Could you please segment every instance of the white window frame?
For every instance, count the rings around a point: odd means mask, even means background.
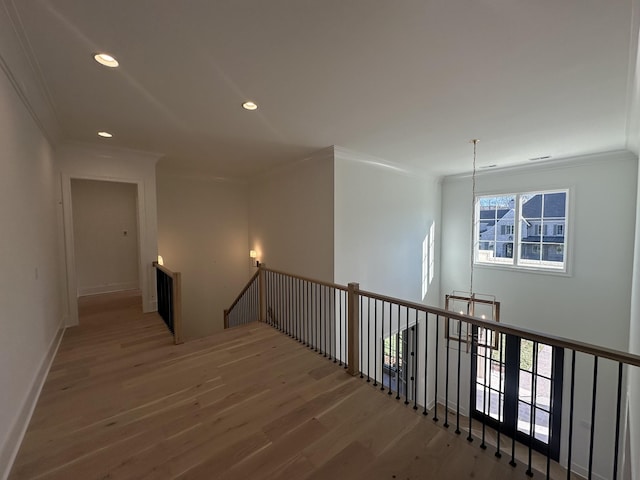
[[[517,192],[482,193],[476,195],[474,213],[474,264],[483,267],[525,270],[542,273],[559,274],[569,274],[569,257],[572,247],[569,241],[569,227],[572,220],[572,211],[570,207],[571,193],[569,187],[560,189],[527,191]],[[565,214],[563,223],[564,242],[557,245],[563,247],[563,262],[548,262],[522,259],[521,227],[523,223],[522,214],[522,197],[540,194],[552,194],[555,193],[565,193]],[[508,197],[515,197],[514,208],[514,219],[513,250],[512,257],[493,257],[500,259],[496,261],[483,261],[479,248],[481,242],[479,230],[480,222],[480,198]],[[546,226],[550,221],[544,221],[544,216],[541,224]],[[485,240],[481,241],[493,244],[495,240]],[[555,236],[557,224],[551,231]]]

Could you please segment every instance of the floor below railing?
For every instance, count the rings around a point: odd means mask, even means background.
[[[95,323],[66,334],[42,393],[10,479],[127,478],[190,478],[383,479],[458,478],[493,479],[526,479],[523,465],[513,468],[488,450],[484,451],[401,402],[390,399],[359,378],[351,377],[341,368],[269,326],[257,323],[232,329],[175,347],[163,324],[153,315],[140,314],[131,305],[104,313],[93,312]]]

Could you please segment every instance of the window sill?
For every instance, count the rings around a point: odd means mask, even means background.
[[[573,276],[569,269],[563,270],[543,269],[532,267],[522,266],[479,263],[474,262],[474,268],[479,268],[493,270],[498,270],[521,273],[528,273],[542,275],[565,277],[571,277]]]

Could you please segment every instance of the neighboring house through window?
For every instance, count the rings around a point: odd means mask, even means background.
[[[567,271],[567,250],[566,235],[568,190],[560,190],[485,196],[476,196],[474,261],[478,264],[500,265],[548,270]]]

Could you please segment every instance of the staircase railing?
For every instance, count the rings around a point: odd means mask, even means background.
[[[260,291],[260,278],[263,274],[260,268],[250,279],[228,309],[224,311],[224,329],[237,326],[261,320],[261,307],[260,300],[261,296]]]
[[[183,343],[182,312],[182,303],[181,272],[175,272],[153,261],[153,265],[156,269],[156,281],[158,308],[158,312],[171,332],[174,336],[174,341],[175,345]]]
[[[513,467],[522,462],[528,476],[540,471],[548,478],[576,478],[575,474],[591,478],[619,479],[623,463],[621,445],[627,420],[626,379],[631,369],[640,369],[640,356],[421,304],[362,290],[356,282],[346,286],[293,275],[261,266],[232,307],[236,307],[243,294],[252,300],[250,306],[243,307],[248,319],[264,321],[370,383],[380,391],[448,428],[472,442],[477,439],[482,449],[492,449],[496,457],[506,456]]]

